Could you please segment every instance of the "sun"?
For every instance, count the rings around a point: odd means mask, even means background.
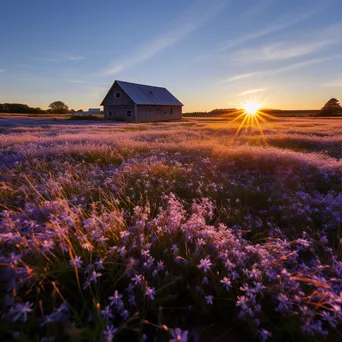
[[[244,110],[247,115],[252,116],[257,115],[258,112],[261,106],[262,105],[258,102],[248,102],[244,104],[243,107]]]

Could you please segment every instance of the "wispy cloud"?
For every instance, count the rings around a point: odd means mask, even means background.
[[[342,87],[342,77],[340,77],[340,78],[328,81],[321,86],[325,87]]]
[[[95,88],[91,89],[91,90],[89,94],[91,96],[93,96],[103,98],[104,94],[108,91],[108,88],[102,87],[98,87],[100,88]]]
[[[222,80],[221,79],[220,83],[227,83],[241,80],[247,78],[253,77],[254,76],[258,74],[255,72],[250,72],[252,73],[248,73],[238,74]]]
[[[80,80],[65,80],[68,82],[72,83],[87,84],[91,84],[91,82]]]
[[[255,17],[259,15],[275,4],[274,0],[258,0],[260,1],[255,1],[251,6],[244,11],[244,17],[251,17],[251,18]]]
[[[316,8],[308,11],[297,16],[293,16],[290,18],[286,17],[276,21],[276,22],[271,25],[260,30],[246,35],[230,41],[222,45],[218,50],[218,52],[222,52],[228,49],[255,39],[263,37],[282,30],[295,25],[315,14],[319,10]]]
[[[77,61],[85,59],[85,57],[81,56],[65,56],[61,58],[64,58],[66,60]]]
[[[260,61],[277,61],[300,57],[301,56],[312,54],[337,44],[342,41],[341,33],[342,29],[342,23],[340,22],[318,30],[307,32],[301,35],[299,32],[300,37],[296,40],[292,39],[291,41],[273,43],[266,45],[256,47],[252,49],[244,49],[235,54],[234,60],[238,63],[242,63]]]
[[[238,96],[242,96],[258,93],[265,91],[268,88],[256,88],[258,89],[253,89],[242,92],[238,94]]]
[[[172,28],[168,31],[143,45],[131,55],[135,56],[131,58],[125,58],[121,60],[117,60],[108,65],[101,73],[107,75],[115,74],[151,58],[158,53],[183,39],[191,33],[199,28],[214,17],[228,4],[228,0],[213,0],[209,2],[205,0],[196,1],[194,6],[191,7],[180,15],[176,21],[172,23]]]
[[[37,57],[36,59],[43,61],[50,62],[55,62],[55,63],[71,61],[79,61],[85,59],[85,57],[76,55],[54,55],[50,57]]]
[[[5,69],[0,69],[0,72],[5,72]]]
[[[227,83],[237,81],[244,79],[251,78],[255,76],[271,76],[285,72],[294,70],[321,63],[329,61],[338,59],[342,59],[342,54],[337,54],[335,55],[326,57],[311,59],[304,61],[284,66],[276,69],[268,70],[264,70],[247,73],[242,74],[238,74],[225,79],[219,81],[219,83]]]
[[[286,66],[273,70],[263,72],[263,75],[271,75],[280,73],[293,70],[298,69],[312,65],[322,63],[324,62],[342,58],[342,54],[338,54],[336,55],[325,57],[312,59],[296,63]]]
[[[279,61],[283,60],[296,58],[302,56],[312,54],[337,43],[339,41],[331,39],[333,40],[326,40],[318,42],[305,42],[290,44],[292,43],[279,43],[273,44],[259,48],[253,49],[243,50],[235,55],[235,60],[240,63],[252,62],[259,61]]]
[[[104,82],[94,82],[82,80],[68,79],[69,80],[65,80],[70,83],[83,84],[92,84],[92,85],[96,84],[103,85],[103,84],[108,85],[108,83]]]

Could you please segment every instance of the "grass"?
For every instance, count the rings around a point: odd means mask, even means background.
[[[87,114],[81,115],[74,114],[69,117],[69,120],[104,120],[104,116],[102,115],[90,115],[92,114],[86,115]]]
[[[67,118],[71,115],[69,114],[51,114],[47,113],[41,114],[33,114],[15,113],[0,113],[0,117],[28,117],[37,118],[44,117],[53,118],[57,117],[63,118]]]
[[[38,118],[3,118],[0,122],[0,229],[0,291],[3,295],[0,308],[1,321],[0,340],[37,341],[54,339],[58,341],[187,341],[266,341],[338,341],[341,337],[341,268],[342,209],[341,119],[278,119],[262,123],[263,134],[255,127],[245,127],[235,136],[240,123],[209,118],[189,119],[185,122],[129,124],[44,120],[44,128]]]

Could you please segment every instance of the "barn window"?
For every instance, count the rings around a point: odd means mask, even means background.
[[[167,115],[168,113],[168,108],[164,108],[164,115]]]
[[[115,95],[116,98],[120,98],[121,97],[121,93],[120,92],[116,92]]]
[[[132,113],[132,111],[130,110],[128,110],[126,111],[127,117],[131,117]]]
[[[111,117],[112,117],[112,111],[110,109],[108,112],[108,116]]]
[[[170,115],[173,114],[173,108],[171,108],[170,107],[169,112]]]

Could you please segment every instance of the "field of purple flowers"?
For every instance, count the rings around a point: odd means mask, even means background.
[[[0,341],[169,341],[173,342],[198,341],[341,341],[342,334],[342,119],[273,118],[259,127],[244,128],[236,135],[239,124],[228,119],[190,119],[175,123],[123,124],[27,118],[0,118]]]

